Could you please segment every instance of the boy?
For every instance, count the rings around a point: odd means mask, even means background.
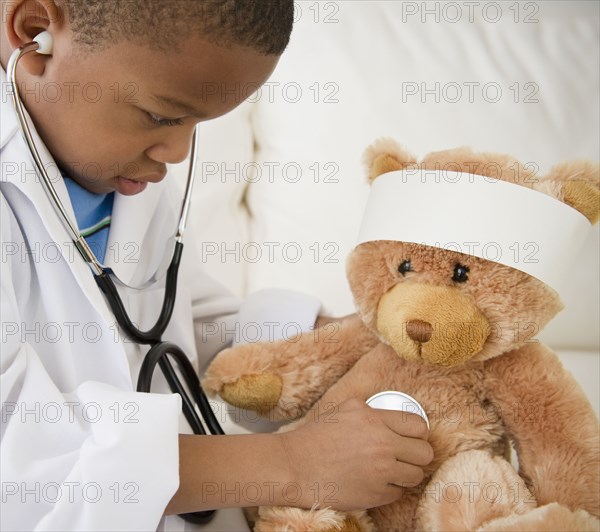
[[[2,271],[2,529],[156,529],[164,515],[216,508],[290,504],[286,486],[297,487],[296,505],[307,509],[315,504],[350,509],[382,505],[401,496],[401,486],[417,484],[432,457],[425,425],[419,417],[369,409],[358,400],[340,404],[334,424],[312,420],[300,429],[284,434],[201,437],[179,433],[180,397],[166,393],[139,394],[133,390],[146,348],[123,340],[87,266],[76,253],[42,189],[16,125],[15,113],[6,95],[6,79],[3,71],[1,159]],[[220,116],[240,104],[225,91],[228,86],[260,86],[269,77],[289,39],[293,15],[292,1],[176,0],[2,0],[1,61],[5,71],[11,52],[45,30],[53,36],[53,55],[27,54],[19,63],[17,79],[47,170],[54,169],[53,183],[71,218],[90,234],[100,259],[128,281],[143,279],[164,252],[166,238],[176,225],[177,195],[166,176],[166,165],[186,158],[196,123]],[[239,303],[225,290],[193,269],[194,259],[188,241],[175,311],[164,338],[174,339],[189,356],[214,354],[221,346],[209,347],[199,340],[200,320],[230,324]],[[150,288],[139,292],[121,289],[129,314],[142,328],[154,322],[164,291]],[[335,486],[335,499],[325,501],[324,485]],[[168,529],[184,529],[180,518],[169,518]],[[157,377],[152,391],[168,391],[163,380]]]

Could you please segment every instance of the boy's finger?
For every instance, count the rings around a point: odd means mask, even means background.
[[[426,441],[422,439],[407,437],[401,437],[397,447],[398,451],[396,458],[398,461],[418,466],[426,466],[433,460],[434,454],[431,445]]]
[[[411,464],[407,464],[403,462],[397,462],[397,465],[395,469],[395,476],[396,480],[392,481],[394,485],[402,487],[413,487],[418,485],[423,481],[424,475],[422,468]]]
[[[359,409],[365,408],[369,408],[364,401],[356,398],[351,398],[346,400],[339,404],[338,411],[341,412],[346,412]]]
[[[429,430],[425,421],[422,417],[416,414],[399,411],[391,410],[376,409],[380,414],[385,424],[393,431],[402,436],[413,438],[427,439],[429,435]]]

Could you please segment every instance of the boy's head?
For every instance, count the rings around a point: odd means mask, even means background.
[[[45,143],[62,169],[85,188],[94,192],[118,191],[124,194],[142,192],[146,183],[160,181],[166,173],[166,164],[179,162],[187,156],[195,124],[217,117],[233,109],[263,84],[271,73],[288,42],[293,23],[293,1],[287,0],[2,0],[1,61],[5,69],[12,50],[30,41],[43,30],[50,31],[54,44],[52,56],[29,53],[19,63],[17,79],[25,105]]]
[[[181,41],[193,35],[198,35],[212,43],[227,47],[234,46],[247,47],[265,55],[281,55],[288,43],[293,24],[293,5],[291,1],[281,0],[146,0],[142,2],[134,0],[60,0],[65,7],[70,21],[75,43],[89,50],[95,50],[125,39],[156,49],[165,51],[176,49]]]

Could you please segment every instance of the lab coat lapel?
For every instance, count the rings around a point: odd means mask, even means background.
[[[0,123],[1,127],[0,146],[3,162],[2,181],[13,185],[32,202],[43,226],[53,241],[60,247],[76,281],[99,314],[109,325],[115,321],[94,279],[90,268],[80,256],[71,240],[68,232],[64,227],[53,207],[36,173],[34,164],[25,142],[22,138],[12,139],[16,135],[21,136],[17,117],[11,100],[4,95],[0,103],[1,109]],[[26,114],[31,131],[44,166],[67,213],[74,222],[75,218],[66,186],[57,165],[33,126],[32,119]],[[5,71],[0,69],[3,88],[8,86]]]

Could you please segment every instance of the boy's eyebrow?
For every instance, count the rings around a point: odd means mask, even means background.
[[[164,96],[151,94],[152,99],[156,101],[159,105],[163,106],[167,106],[174,111],[175,109],[188,115],[193,116],[199,118],[206,118],[205,114],[201,112],[196,110],[192,107],[187,104],[176,99]]]

